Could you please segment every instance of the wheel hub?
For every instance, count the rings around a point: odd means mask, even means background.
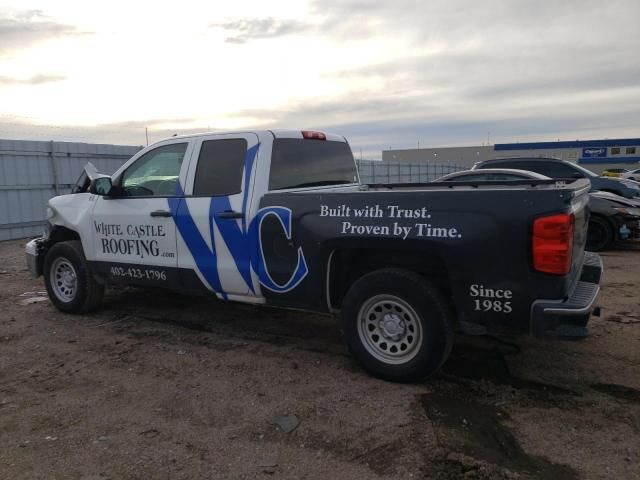
[[[386,314],[380,322],[379,325],[381,332],[385,338],[394,340],[395,341],[399,340],[405,333],[405,326],[403,321],[395,314]]]
[[[71,271],[67,270],[62,273],[62,280],[65,286],[69,288],[71,288],[74,284],[76,279],[75,274]]]

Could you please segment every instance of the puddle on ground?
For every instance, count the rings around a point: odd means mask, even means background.
[[[528,389],[548,394],[565,395],[579,395],[577,392],[550,384],[515,377],[511,373],[503,352],[495,346],[483,348],[474,345],[464,344],[456,344],[450,357],[441,369],[444,374],[472,380],[486,380],[498,385],[507,385],[519,389]]]
[[[485,462],[529,478],[542,479],[565,479],[570,480],[579,478],[577,472],[570,467],[553,463],[542,457],[527,454],[522,448],[512,432],[503,422],[509,419],[508,413],[497,407],[478,402],[463,391],[446,393],[438,392],[420,395],[420,400],[427,416],[432,422],[438,433],[439,440],[448,451],[462,454],[472,458],[479,462]],[[461,467],[454,461],[448,460],[444,462],[445,470],[455,473]]]
[[[616,398],[634,403],[640,403],[640,390],[625,386],[616,384],[607,384],[599,383],[591,385],[591,388],[597,391],[611,396]]]

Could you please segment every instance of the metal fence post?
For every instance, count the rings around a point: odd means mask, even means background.
[[[56,195],[60,195],[59,186],[59,179],[55,160],[54,149],[54,142],[52,139],[50,142],[49,154],[51,161],[52,169],[54,184],[54,188]]]

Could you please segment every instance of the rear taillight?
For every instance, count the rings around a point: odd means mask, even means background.
[[[568,274],[571,268],[573,243],[574,219],[573,214],[559,214],[538,218],[534,221],[533,230],[533,265],[535,270],[546,273],[562,275]]]
[[[326,136],[323,132],[313,131],[305,131],[307,130],[301,131],[301,132],[304,139],[325,140],[326,140]]]

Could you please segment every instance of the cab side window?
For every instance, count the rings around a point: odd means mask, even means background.
[[[134,197],[139,196],[176,196],[178,191],[178,178],[188,143],[178,143],[162,146],[148,152],[132,164],[123,174],[121,185],[124,196]]]
[[[571,166],[560,163],[554,163],[549,166],[549,172],[548,176],[552,178],[564,178],[568,179],[579,178],[583,178],[586,176],[578,170],[571,167]]]
[[[204,141],[201,147],[195,177],[193,191],[193,196],[225,196],[237,194],[242,191],[242,180],[247,149],[247,141],[241,138],[236,139],[225,139]]]
[[[485,181],[489,179],[487,174],[471,174],[467,175],[461,175],[453,178],[448,181],[457,182],[466,182],[481,181]]]
[[[546,171],[545,166],[542,161],[520,161],[513,164],[500,165],[500,168],[510,168],[523,170],[541,174],[543,175],[547,175]]]

